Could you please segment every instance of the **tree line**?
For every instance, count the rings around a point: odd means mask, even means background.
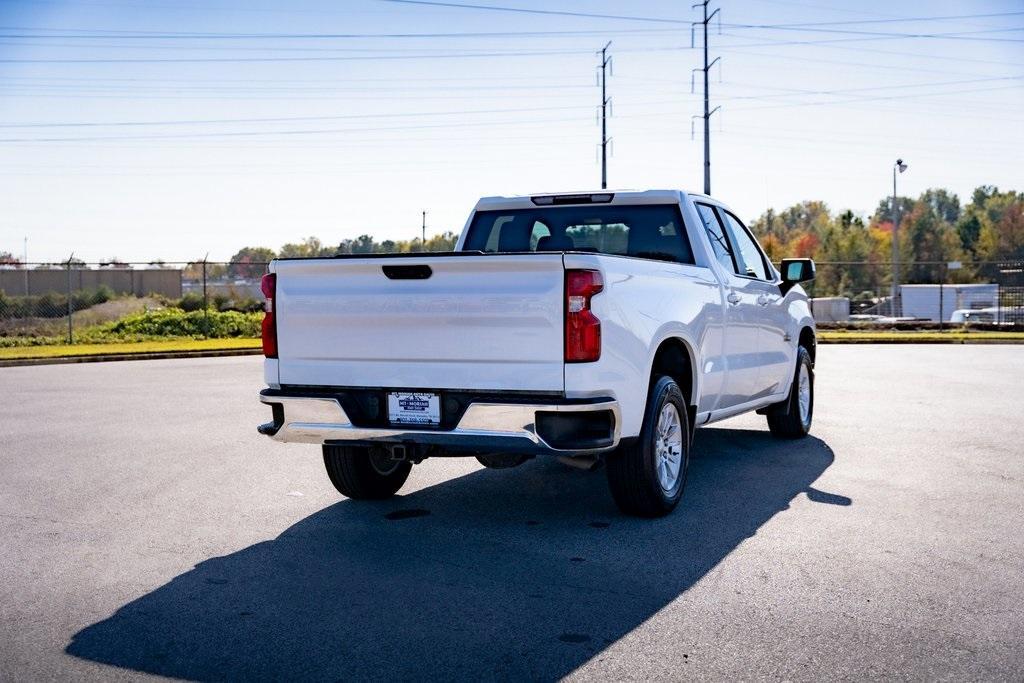
[[[309,237],[299,242],[285,244],[278,251],[265,247],[244,247],[233,256],[226,270],[228,277],[258,277],[264,270],[264,264],[275,258],[301,258],[356,254],[431,252],[453,251],[458,237],[454,232],[447,231],[428,238],[425,243],[421,239],[376,241],[372,235],[364,234],[352,239],[344,239],[336,246],[325,245],[318,237]]]
[[[1000,190],[992,186],[981,186],[974,190],[969,203],[962,205],[957,195],[944,189],[927,189],[916,198],[898,197],[895,208],[899,215],[897,254],[901,267],[900,279],[902,283],[972,282],[992,278],[999,261],[1024,260],[1024,193]],[[892,196],[880,201],[874,213],[866,219],[848,210],[835,213],[822,201],[805,201],[778,212],[769,209],[750,225],[773,261],[792,256],[813,258],[820,264],[814,290],[817,295],[836,295],[865,298],[890,284],[894,211]],[[945,264],[956,261],[963,263],[961,268],[952,270]]]

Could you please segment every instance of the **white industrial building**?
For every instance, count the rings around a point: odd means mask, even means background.
[[[995,284],[916,284],[900,286],[901,312],[903,316],[936,321],[950,322],[953,312],[959,310],[973,310],[997,307],[999,299],[999,285]]]

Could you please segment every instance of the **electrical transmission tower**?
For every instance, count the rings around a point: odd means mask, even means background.
[[[691,47],[694,47],[694,29],[701,24],[703,28],[703,68],[694,69],[691,75],[691,91],[693,87],[693,79],[692,74],[698,71],[703,72],[704,95],[703,116],[696,116],[692,118],[703,118],[704,134],[704,194],[710,195],[711,191],[710,158],[710,116],[721,108],[709,109],[710,102],[709,91],[709,72],[711,67],[721,59],[717,57],[709,63],[708,38],[708,25],[712,18],[719,15],[719,32],[720,30],[720,8],[716,9],[709,15],[708,10],[709,0],[704,0],[703,2],[692,5],[691,9],[699,7],[703,7],[703,21],[692,22],[691,29]]]
[[[601,189],[607,189],[607,153],[610,140],[607,136],[607,128],[606,121],[611,98],[607,96],[606,79],[613,72],[611,56],[607,54],[612,41],[609,41],[600,51],[601,63],[599,69],[599,82],[601,90],[600,116],[601,130],[601,140],[600,144],[601,156]]]

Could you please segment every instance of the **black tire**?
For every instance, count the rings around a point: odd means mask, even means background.
[[[621,447],[607,457],[607,476],[612,496],[623,513],[643,517],[661,517],[672,511],[682,498],[688,467],[690,445],[688,416],[686,402],[679,387],[670,377],[662,376],[653,383],[648,399],[641,433],[636,441]],[[659,477],[658,432],[658,422],[663,410],[668,403],[675,407],[681,437],[680,468],[675,480],[667,490]]]
[[[346,497],[358,500],[378,500],[390,497],[399,490],[408,478],[412,465],[407,461],[393,461],[385,450],[346,446],[337,446],[323,445],[323,457],[328,476],[337,490]]]
[[[776,437],[792,439],[805,437],[810,429],[813,417],[814,399],[814,378],[813,365],[810,354],[805,347],[801,346],[797,350],[797,360],[791,390],[787,399],[770,407],[766,414],[770,432]],[[808,404],[806,415],[802,415],[800,405],[800,378],[802,369],[806,369],[809,394]]]

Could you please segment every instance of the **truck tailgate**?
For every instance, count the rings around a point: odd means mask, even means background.
[[[275,303],[279,356],[279,382],[284,385],[543,391],[563,391],[563,263],[561,254],[485,255],[284,260],[276,262],[277,286]],[[408,280],[407,275],[426,275],[422,266],[429,266],[429,277]]]

